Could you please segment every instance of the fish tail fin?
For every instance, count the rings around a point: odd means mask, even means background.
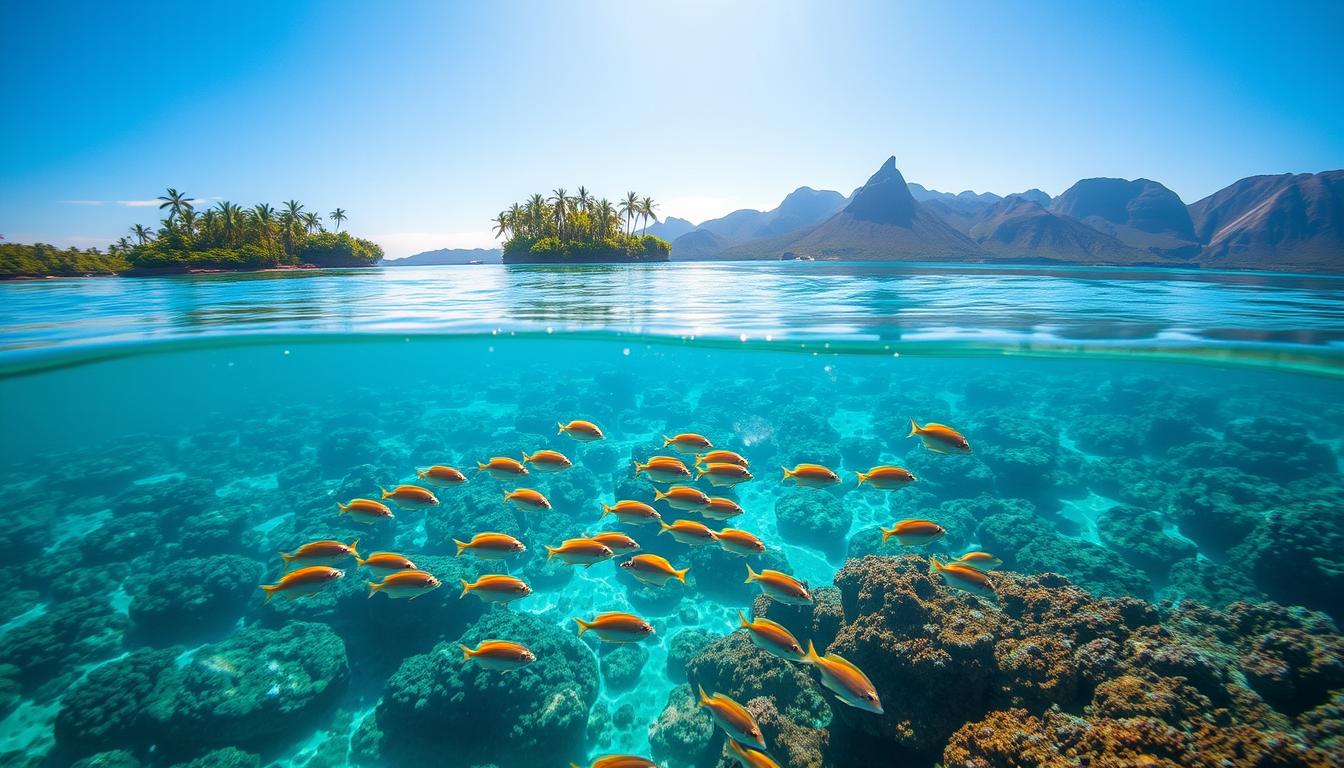
[[[696,455],[694,463],[697,467],[703,463],[705,463],[705,455]]]
[[[264,603],[269,603],[278,589],[278,585],[262,585],[261,587],[266,594]]]
[[[643,465],[636,459],[632,460],[635,470],[635,476],[637,477],[641,471],[646,471],[646,465]]]
[[[556,423],[557,429],[557,435],[563,434],[565,430],[565,426],[561,423],[557,421]]]
[[[945,565],[936,557],[930,556],[930,574],[932,575],[940,573],[941,571],[945,569]]]
[[[707,469],[701,468],[697,465],[698,472],[695,478],[697,481],[707,473]]]
[[[869,474],[859,471],[861,472],[856,472],[857,480],[857,486],[862,484],[869,478]]]
[[[529,455],[526,451],[522,451],[522,457],[524,462],[528,462],[532,460],[533,455]]]
[[[356,552],[355,558],[357,565],[361,567],[365,566],[368,561],[367,559],[361,558]]]
[[[601,503],[602,512],[600,516],[603,518],[613,512],[613,507],[608,505],[604,503]]]
[[[281,551],[277,553],[282,560],[287,567],[291,561],[295,558],[295,555]]]
[[[381,493],[381,498],[386,499],[392,496],[392,492],[390,492],[386,489],[380,486],[379,488]]]
[[[359,558],[359,553],[357,548],[360,541],[360,538],[355,538],[348,547],[351,553],[356,559],[358,562]]]
[[[721,541],[721,533],[707,528],[712,540],[717,541],[715,542]]]
[[[469,547],[469,543],[454,539],[453,540],[456,546],[457,547],[455,557],[460,557],[463,551]]]
[[[487,464],[482,462],[477,461],[477,473],[487,470]]]
[[[819,662],[820,658],[815,649],[813,642],[809,639],[807,653],[803,659],[803,663],[814,663]]]
[[[423,479],[428,474],[428,470],[416,469],[417,479]]]
[[[369,588],[368,598],[372,598],[379,591],[381,590],[381,584],[371,581],[367,581],[366,583]]]
[[[661,520],[659,521],[660,529],[657,535],[661,535],[667,531],[672,530],[672,526]]]
[[[750,624],[741,610],[739,610],[738,613],[740,623],[738,628],[746,628],[750,627]]]
[[[698,700],[699,706],[706,706],[712,701],[706,694],[702,685],[697,685]]]
[[[673,440],[665,435],[662,435],[663,441],[664,439],[663,447],[666,447],[672,444]]]
[[[547,561],[551,560],[558,549],[549,545],[545,545],[547,552]]]
[[[475,651],[467,646],[463,644],[458,644],[463,654],[463,660],[464,662],[468,661],[475,655]]]
[[[690,567],[678,570],[674,569],[674,573],[679,581],[685,585],[686,583],[686,575],[689,571],[689,568]]]
[[[787,467],[781,466],[783,473],[782,480],[786,480],[795,474],[794,472]]]
[[[751,583],[759,579],[760,574],[754,571],[748,563],[747,565],[747,577],[744,583]]]
[[[889,529],[885,529],[878,527],[882,535],[882,544],[886,545],[885,544],[891,536],[895,535],[896,531],[896,528]]]
[[[591,627],[590,623],[586,622],[580,618],[575,617],[574,620],[578,627],[578,635],[581,636]]]
[[[912,418],[910,421],[911,428],[909,434],[908,432],[907,438],[910,437],[915,436],[920,433],[921,429],[915,420]]]
[[[462,586],[462,591],[460,595],[460,599],[466,596],[472,589],[472,585],[468,581],[464,579],[460,579]]]
[[[347,514],[350,507],[350,505],[337,502],[338,511],[338,515],[342,515]]]
[[[655,488],[654,500],[657,501],[666,498],[667,494],[658,489]]]

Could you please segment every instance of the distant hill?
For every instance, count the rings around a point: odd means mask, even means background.
[[[502,251],[498,249],[453,249],[446,248],[423,252],[399,259],[386,259],[381,262],[382,266],[418,266],[441,265],[457,265],[468,264],[475,261],[487,264],[497,264],[502,263]]]
[[[1035,201],[1022,196],[1012,195],[984,211],[969,229],[968,234],[982,248],[999,256],[1018,259],[1033,258],[1067,261],[1085,260],[1091,263],[1131,264],[1152,263],[1159,260],[1152,253],[1125,245],[1115,238],[1068,217],[1051,213]]]
[[[1129,180],[1112,178],[1093,178],[1079,181],[1055,199],[1050,206],[1050,212],[1076,219],[1132,247],[1149,250],[1155,253],[1178,254],[1190,257],[1199,252],[1190,215],[1185,205],[1175,193],[1159,183],[1146,179]]]
[[[724,250],[728,245],[728,241],[708,230],[696,230],[679,237],[672,244],[672,260],[700,260],[713,258]]]
[[[778,236],[817,224],[844,207],[846,198],[838,192],[827,190],[817,190],[804,186],[792,192],[774,209],[764,212],[752,209],[746,209],[735,211],[723,217],[703,222],[697,229],[713,233],[725,243],[733,243]]]
[[[647,234],[653,235],[672,243],[676,238],[695,230],[696,226],[688,220],[675,217],[669,217],[647,227]]]
[[[1239,181],[1189,206],[1194,232],[1204,246],[1200,261],[1209,266],[1294,271],[1344,271],[1344,169],[1312,174],[1292,174],[1250,177]]]

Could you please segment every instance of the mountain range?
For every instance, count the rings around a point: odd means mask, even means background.
[[[459,265],[475,263],[492,264],[502,263],[502,251],[498,249],[456,249],[444,248],[419,253],[398,259],[387,259],[380,263],[384,266],[419,266],[442,265]]]
[[[673,242],[672,260],[737,259],[836,259],[902,261],[1015,262],[1174,266],[1344,273],[1344,170],[1245,178],[1189,206],[1161,183],[1146,179],[1084,178],[1054,199],[1037,188],[1009,195],[939,192],[905,180],[892,157],[848,198],[839,192],[799,187],[771,211],[740,210],[690,229],[688,221],[670,218],[648,230]]]

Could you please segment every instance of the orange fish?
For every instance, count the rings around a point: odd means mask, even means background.
[[[480,577],[473,584],[461,578],[462,590],[460,598],[472,593],[485,602],[507,603],[530,595],[533,590],[523,581],[515,577],[506,575],[488,574]]]
[[[358,560],[359,554],[357,550],[359,539],[355,539],[348,545],[332,540],[324,540],[312,542],[303,545],[291,553],[278,552],[286,568],[296,565],[335,565],[346,557],[353,557]]]
[[[743,508],[731,499],[720,497],[711,497],[707,506],[697,510],[706,518],[723,521],[744,513]]]
[[[970,566],[953,563],[945,565],[936,558],[930,558],[931,572],[940,574],[947,586],[987,599],[994,600],[996,596],[992,582],[985,572]]]
[[[1002,560],[991,554],[980,551],[975,551],[964,554],[948,565],[963,565],[974,568],[981,571],[990,571],[1002,565]]]
[[[335,583],[344,576],[344,571],[327,566],[310,566],[292,571],[283,575],[276,584],[261,586],[266,593],[267,604],[278,592],[290,600],[317,593]]]
[[[637,525],[652,523],[661,523],[661,516],[654,508],[647,504],[632,500],[620,500],[613,506],[602,504],[602,516],[613,515],[622,523]]]
[[[779,763],[773,760],[769,755],[762,751],[743,746],[730,738],[727,742],[727,747],[730,754],[742,768],[781,768]]]
[[[390,508],[380,502],[368,499],[357,498],[346,504],[337,503],[341,515],[349,514],[356,522],[370,524],[378,520],[392,520],[394,516]]]
[[[755,720],[745,708],[729,697],[721,693],[716,693],[711,696],[707,695],[702,686],[698,689],[699,705],[708,709],[713,720],[732,740],[764,750],[766,748],[761,731]]]
[[[493,532],[477,533],[469,543],[454,539],[457,548],[456,556],[460,557],[465,550],[475,554],[478,559],[490,560],[502,560],[511,558],[524,552],[526,548],[523,543],[513,537],[506,534]]]
[[[379,582],[366,582],[369,588],[369,598],[380,592],[394,599],[407,598],[411,599],[427,593],[441,586],[441,582],[431,574],[422,570],[407,570],[390,574]]]
[[[713,450],[697,456],[695,462],[696,465],[704,464],[723,463],[730,463],[745,467],[749,466],[748,460],[734,452],[726,450]]]
[[[580,442],[590,442],[604,439],[604,435],[601,429],[594,423],[582,420],[574,420],[565,425],[557,422],[558,434],[564,434]]]
[[[510,481],[529,474],[528,470],[520,461],[507,457],[494,457],[485,463],[478,462],[478,472],[485,472],[495,479],[501,481]]]
[[[524,461],[531,464],[540,471],[551,472],[559,471],[573,467],[572,462],[560,452],[552,450],[540,450],[530,455],[524,453]]]
[[[878,695],[872,682],[858,667],[836,654],[830,653],[823,657],[817,654],[811,642],[809,642],[808,652],[803,662],[816,666],[821,675],[822,684],[836,694],[839,699],[850,706],[876,714],[882,714],[883,710]]]
[[[787,604],[802,605],[812,604],[813,599],[810,593],[802,583],[787,574],[775,570],[765,569],[757,573],[748,564],[747,569],[748,575],[745,583],[758,582],[761,586],[764,593],[774,599]]]
[[[655,489],[655,501],[666,500],[673,508],[690,511],[699,510],[709,505],[709,497],[700,490],[690,486],[676,485],[663,492]]]
[[[577,538],[564,541],[559,548],[546,545],[547,553],[547,560],[557,558],[566,565],[581,565],[588,567],[611,558],[615,555],[610,548],[600,542],[585,538]]]
[[[438,505],[439,501],[435,495],[427,489],[413,485],[399,485],[391,491],[382,488],[382,500],[390,499],[403,508],[416,509]]]
[[[664,447],[671,447],[680,453],[691,454],[712,448],[711,442],[701,435],[693,433],[682,433],[670,438],[664,435]]]
[[[911,430],[907,437],[919,436],[925,448],[932,451],[945,454],[971,454],[971,447],[965,437],[955,430],[945,425],[934,423],[926,423],[923,427],[919,426],[915,420],[911,418]]]
[[[644,583],[656,586],[662,586],[669,580],[674,578],[686,584],[685,577],[690,568],[677,570],[663,557],[650,554],[639,554],[621,563],[619,567],[626,570],[634,577]]]
[[[927,520],[915,519],[901,520],[892,529],[881,529],[883,545],[890,538],[894,536],[902,546],[921,546],[926,545],[941,538],[946,534],[946,530],[937,524]]]
[[[798,486],[818,488],[835,484],[840,482],[839,476],[833,471],[826,467],[815,464],[802,463],[797,465],[793,470],[783,467],[783,481],[793,480]]]
[[[915,482],[917,478],[911,473],[903,468],[895,466],[884,465],[872,468],[868,473],[860,472],[856,473],[859,485],[866,483],[872,487],[882,490],[893,490],[901,488],[910,483]]]
[[[717,539],[717,534],[699,522],[684,519],[675,521],[670,525],[662,522],[659,534],[670,532],[674,539],[680,543],[694,546],[714,543]]]
[[[518,509],[523,511],[547,509],[551,509],[551,504],[544,495],[534,489],[520,488],[504,493],[503,500],[507,503],[511,503]]]
[[[752,475],[747,468],[731,463],[710,463],[699,470],[696,479],[707,476],[713,486],[731,486],[754,479]]]
[[[452,487],[467,482],[467,479],[463,473],[455,468],[443,465],[434,465],[429,468],[417,471],[418,479],[428,485],[443,488]]]
[[[612,550],[617,555],[623,555],[640,549],[640,545],[632,538],[620,532],[600,532],[591,536],[586,535],[583,537],[602,543]]]
[[[506,672],[521,668],[535,661],[536,657],[529,649],[519,643],[495,640],[482,641],[474,650],[465,645],[458,646],[462,649],[464,663],[473,661],[484,668],[491,670]]]
[[[752,534],[742,530],[730,528],[725,528],[718,532],[716,537],[722,549],[734,554],[748,556],[761,554],[765,552],[765,546],[761,540]]]
[[[620,754],[622,755],[609,755],[596,759],[589,768],[658,768],[657,764],[650,760],[639,756]],[[570,763],[571,768],[582,768],[577,763]]]
[[[579,627],[578,635],[582,635],[587,631],[593,631],[602,641],[619,643],[640,641],[654,633],[653,627],[646,621],[632,614],[621,612],[606,612],[598,615],[590,621],[574,618]]]
[[[789,661],[802,662],[806,655],[803,649],[793,634],[786,628],[774,621],[764,618],[757,618],[753,621],[748,621],[744,614],[739,610],[740,628],[746,629],[753,645],[770,654]]]
[[[642,472],[646,474],[651,481],[659,483],[671,483],[691,479],[691,473],[682,461],[673,457],[655,456],[645,463],[634,461],[636,478]]]
[[[356,561],[359,566],[367,568],[380,578],[384,577],[392,573],[407,570],[417,570],[415,563],[400,554],[388,552],[374,552],[366,559],[361,559],[356,556]]]

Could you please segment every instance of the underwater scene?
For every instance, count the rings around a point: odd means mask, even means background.
[[[6,286],[0,487],[11,515],[0,533],[0,765],[40,767],[641,766],[1309,766],[1344,765],[1344,389],[1335,344],[1340,281],[1313,296],[1313,334],[1239,326],[1235,309],[1209,318],[1198,354],[1162,350],[1162,307],[1117,305],[1104,334],[1143,348],[1055,339],[1042,354],[1028,343],[951,345],[916,334],[878,280],[851,273],[853,302],[800,289],[781,307],[740,339],[733,315],[700,316],[721,333],[645,327],[650,314],[545,310],[528,280],[565,295],[572,277],[501,268],[485,273],[513,291],[480,320],[443,286],[444,313],[499,326],[488,331],[422,316],[397,333],[397,308],[373,334],[345,314],[340,290],[312,299],[312,310],[230,306],[240,293],[328,279],[144,281],[142,304],[106,281],[78,283],[84,302],[66,314],[49,286]],[[257,317],[264,333],[199,332],[203,306],[215,317]],[[998,307],[969,309],[1030,329],[1044,323]],[[351,295],[378,290],[376,274],[346,277]],[[840,329],[828,306],[862,306]],[[1233,286],[1191,280],[1191,289],[1226,296]],[[933,311],[930,327],[959,320]]]

